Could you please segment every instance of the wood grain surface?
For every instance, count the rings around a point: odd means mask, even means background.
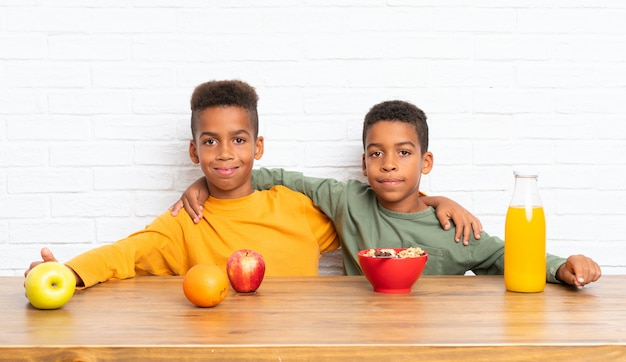
[[[190,304],[182,293],[182,277],[141,277],[120,281],[110,281],[76,293],[70,302],[59,310],[44,311],[32,308],[24,296],[23,277],[0,277],[0,303],[3,315],[0,330],[0,360],[185,360],[413,360],[417,359],[494,361],[499,360],[558,360],[611,361],[626,360],[626,276],[607,276],[580,290],[560,285],[547,285],[545,292],[533,294],[505,292],[502,276],[422,276],[409,295],[376,294],[364,277],[325,276],[320,277],[268,277],[255,294],[238,294],[231,289],[226,299],[215,308],[199,308]]]

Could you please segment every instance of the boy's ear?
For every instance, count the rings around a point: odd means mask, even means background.
[[[362,156],[362,170],[363,176],[367,176],[367,167],[366,165],[365,152]]]
[[[258,136],[260,137],[257,137],[255,145],[255,154],[254,156],[255,160],[260,160],[264,152],[264,139],[262,136]]]
[[[434,157],[432,153],[431,152],[427,152],[423,155],[422,164],[422,168],[421,173],[423,174],[427,174],[431,171],[433,167]]]
[[[199,159],[198,152],[194,140],[190,140],[189,149],[189,154],[190,158],[194,164],[198,164],[200,162]]]

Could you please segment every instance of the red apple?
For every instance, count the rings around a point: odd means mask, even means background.
[[[265,271],[265,263],[261,254],[252,250],[247,249],[243,249],[234,252],[228,259],[226,267],[229,280],[233,288],[238,292],[246,293],[256,291],[263,280]]]

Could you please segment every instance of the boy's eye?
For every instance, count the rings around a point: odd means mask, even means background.
[[[382,152],[380,151],[375,151],[370,153],[370,157],[372,157],[376,158],[381,156],[382,154]]]
[[[212,138],[207,138],[209,139],[205,139],[202,143],[208,145],[213,145],[217,143],[217,140]]]
[[[245,139],[243,138],[238,137],[234,139],[234,142],[237,144],[241,144],[245,143]]]
[[[399,152],[401,156],[407,156],[411,154],[411,152],[406,150],[402,150]]]

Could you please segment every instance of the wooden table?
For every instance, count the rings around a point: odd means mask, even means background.
[[[2,311],[0,330],[0,360],[20,358],[27,360],[79,359],[88,360],[138,359],[259,360],[413,360],[417,359],[498,361],[503,360],[568,360],[601,361],[626,360],[626,276],[606,276],[581,290],[559,285],[548,285],[543,293],[531,294],[512,293],[504,290],[502,277],[424,276],[416,284],[410,294],[392,295],[375,293],[363,277],[267,277],[256,294],[239,294],[231,290],[227,298],[215,308],[196,308],[187,301],[182,292],[182,277],[142,277],[121,281],[111,281],[76,293],[72,300],[62,309],[47,311],[33,309],[25,299],[22,277],[0,277],[0,304]]]

